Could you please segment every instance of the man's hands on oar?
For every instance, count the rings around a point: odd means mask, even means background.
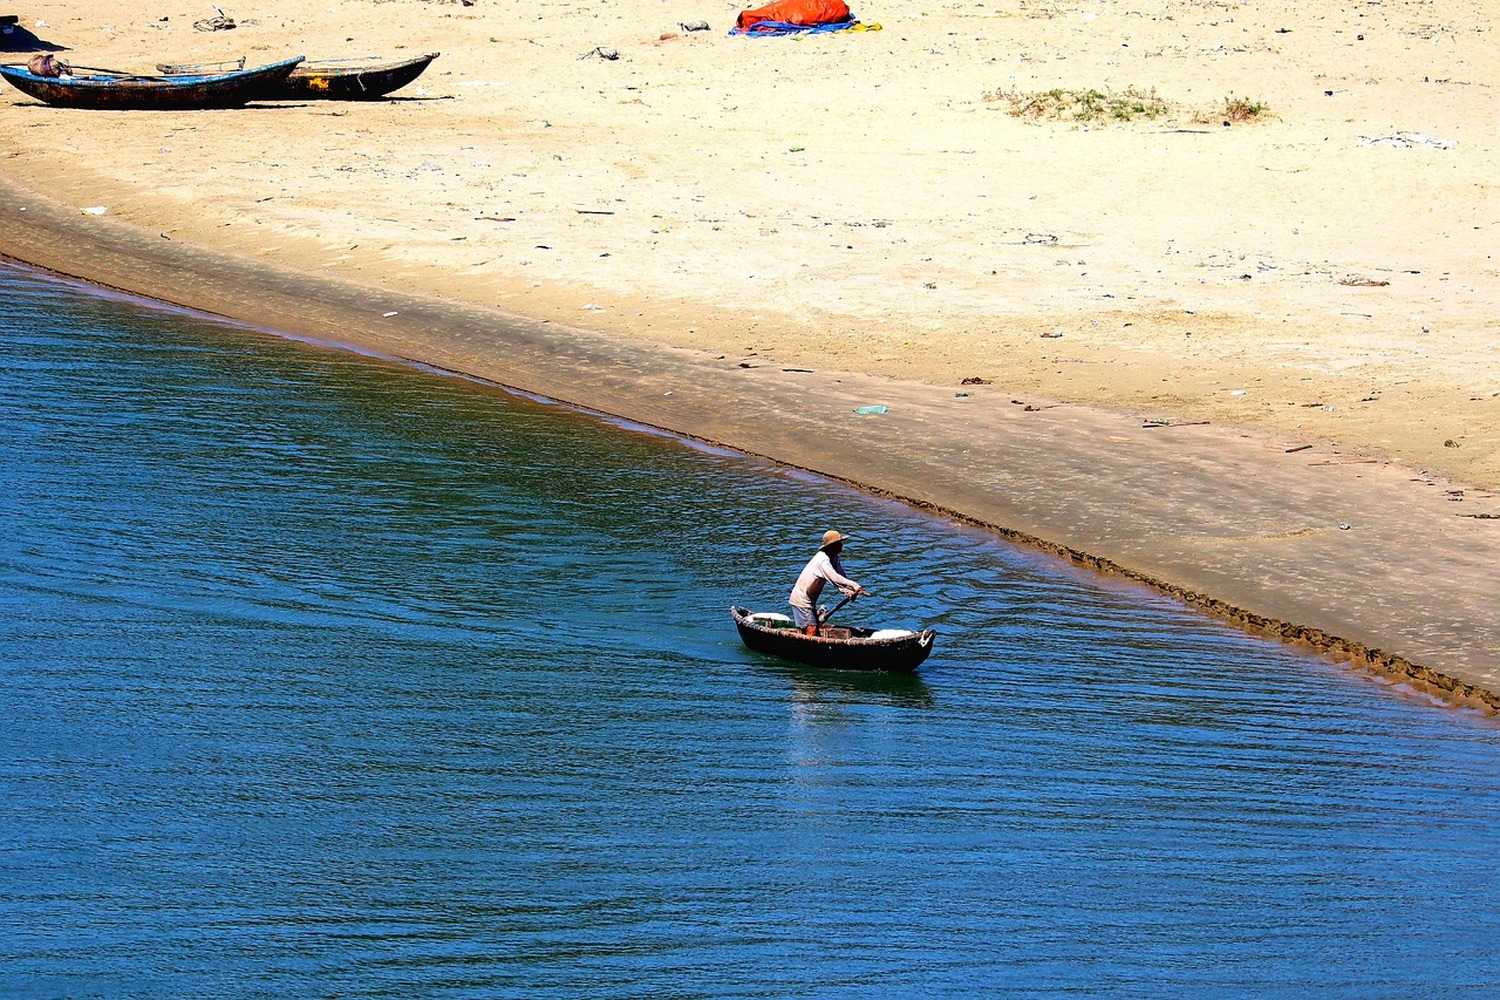
[[[861,587],[850,593],[831,610],[825,613],[815,611],[815,616],[820,625],[827,621],[838,611],[846,605],[860,596],[868,595],[868,591]]]

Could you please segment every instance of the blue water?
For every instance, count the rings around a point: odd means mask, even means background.
[[[826,483],[469,383],[149,307],[0,267],[0,997],[848,997],[1013,995],[1405,997],[1500,994],[1500,725],[1421,700],[1285,647],[1252,639],[1150,592],[1088,577],[982,534]],[[839,614],[843,621],[939,628],[938,648],[916,678],[845,675],[783,666],[743,650],[726,613],[731,602],[781,611],[791,581],[827,526],[852,534],[845,568],[876,594]]]

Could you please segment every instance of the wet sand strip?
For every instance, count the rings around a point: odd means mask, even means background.
[[[1321,442],[1289,442],[1235,428],[1200,424],[1161,426],[1135,415],[1014,398],[1001,385],[943,386],[908,383],[845,372],[802,371],[617,339],[575,328],[441,300],[365,287],[189,247],[108,218],[85,217],[0,179],[0,254],[53,272],[276,331],[454,371],[799,468],[980,527],[1102,573],[1139,581],[1249,630],[1310,648],[1454,705],[1500,714],[1500,616],[1494,613],[1494,566],[1500,563],[1500,521],[1459,517],[1445,499],[1449,484]],[[878,404],[886,412],[862,415],[854,411]]]

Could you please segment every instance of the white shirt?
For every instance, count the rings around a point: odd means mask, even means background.
[[[842,591],[847,593],[861,588],[857,582],[842,575],[840,563],[821,548],[807,564],[799,576],[789,598],[789,605],[812,610],[827,581],[832,583]]]

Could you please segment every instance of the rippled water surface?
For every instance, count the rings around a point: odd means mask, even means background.
[[[0,720],[0,994],[31,997],[378,997],[1172,995],[1482,996],[1500,989],[1500,726],[1426,703],[1281,646],[1254,640],[1149,592],[1090,579],[981,534],[831,485],[468,383],[91,294],[20,270],[0,268]],[[726,613],[732,601],[780,611],[793,577],[829,525],[853,535],[845,567],[876,593],[840,619],[940,629],[937,650],[915,679],[870,677],[788,668],[743,650]]]

